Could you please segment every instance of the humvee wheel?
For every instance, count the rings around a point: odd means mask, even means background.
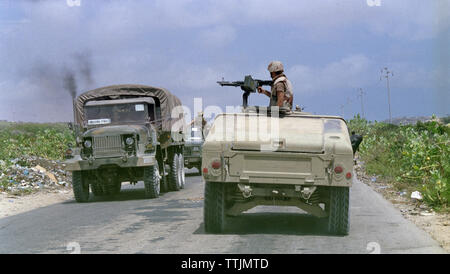
[[[328,232],[334,234],[343,235],[347,235],[349,231],[349,187],[330,187],[330,202],[329,207],[328,228]]]
[[[96,196],[103,196],[104,194],[104,192],[102,186],[96,183],[92,183],[94,184],[91,184],[91,189],[92,193]]]
[[[170,164],[169,181],[169,190],[173,191],[177,191],[180,190],[181,185],[180,184],[180,177],[179,168],[180,170],[179,159],[178,154],[174,154],[172,160]]]
[[[225,226],[225,186],[223,183],[211,182],[205,182],[205,188],[204,213],[204,219],[205,231],[208,233],[219,233],[223,231]]]
[[[72,174],[72,181],[73,191],[75,198],[76,202],[87,202],[89,199],[89,185],[85,183],[83,179],[82,172],[80,171],[73,171]]]
[[[144,170],[144,176],[145,196],[147,198],[158,198],[160,194],[160,177],[158,163],[156,162],[154,166],[145,167]]]
[[[185,185],[185,175],[184,162],[184,158],[183,154],[179,154],[179,172],[180,188],[183,189],[184,189]]]

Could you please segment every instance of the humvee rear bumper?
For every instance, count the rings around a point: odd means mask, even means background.
[[[154,155],[150,155],[146,156],[130,156],[125,159],[121,157],[107,158],[101,158],[86,160],[82,159],[79,155],[73,158],[65,161],[64,164],[66,164],[66,170],[69,171],[90,170],[94,170],[107,165],[115,165],[122,168],[133,167],[137,167],[152,166],[156,164],[156,159]]]
[[[245,184],[286,185],[334,186],[339,187],[349,187],[352,185],[353,169],[352,155],[330,155],[324,154],[302,153],[272,152],[246,151],[235,151],[223,153],[222,156],[217,152],[208,153],[204,150],[203,159],[211,159],[208,161],[204,161],[201,169],[205,168],[208,172],[203,174],[205,181],[216,182]],[[343,169],[342,174],[333,174],[334,165],[340,165]],[[212,161],[220,161],[220,168],[216,169],[212,168]],[[344,175],[350,171],[351,175],[348,179]]]

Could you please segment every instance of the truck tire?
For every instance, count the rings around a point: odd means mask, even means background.
[[[99,197],[104,195],[104,194],[102,186],[97,183],[93,183],[92,185],[91,183],[91,190],[94,195],[95,196]]]
[[[211,182],[205,182],[205,188],[204,213],[204,219],[205,231],[208,233],[220,233],[224,230],[225,224],[225,186],[223,183]]]
[[[169,191],[169,186],[168,184],[169,176],[168,172],[166,175],[166,170],[170,170],[170,168],[165,164],[163,164],[161,169],[160,172],[161,177],[160,184],[160,191],[161,193],[165,193]]]
[[[85,183],[83,179],[82,172],[80,171],[73,171],[72,174],[72,183],[74,196],[76,201],[80,203],[87,202],[89,199],[89,185]]]
[[[184,158],[183,154],[179,154],[179,162],[180,184],[180,188],[183,189],[184,189],[185,185],[185,175],[184,162]]]
[[[332,234],[341,235],[347,235],[349,231],[349,187],[330,187],[330,200],[328,222],[328,232]]]
[[[145,197],[147,198],[158,198],[160,194],[161,184],[160,186],[160,181],[159,168],[157,163],[156,162],[154,166],[145,167],[144,170],[144,175]]]
[[[174,155],[171,160],[170,166],[169,179],[169,190],[174,191],[179,191],[181,186],[180,187],[179,159],[178,154],[174,154]]]

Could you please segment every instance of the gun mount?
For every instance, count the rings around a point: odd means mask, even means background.
[[[252,93],[256,93],[258,88],[258,87],[266,85],[268,86],[272,85],[273,81],[271,80],[265,80],[253,79],[251,75],[247,75],[246,77],[245,75],[244,81],[236,81],[232,82],[226,81],[218,81],[217,83],[222,86],[230,86],[239,87],[244,91],[243,98],[243,107],[247,109],[248,103],[248,96]]]

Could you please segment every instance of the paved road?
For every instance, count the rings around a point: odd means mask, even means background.
[[[134,187],[126,186],[115,200],[94,199],[91,203],[79,204],[72,200],[42,208],[18,215],[0,219],[0,253],[68,253],[67,244],[71,242],[78,242],[82,253],[268,253],[370,253],[369,250],[385,253],[445,253],[430,236],[402,217],[398,211],[378,194],[362,183],[355,181],[351,191],[351,224],[350,235],[343,237],[327,235],[315,219],[294,208],[259,207],[251,210],[243,216],[232,218],[233,223],[229,225],[225,234],[219,235],[205,234],[202,220],[203,198],[203,183],[201,177],[192,175],[187,177],[186,189],[178,192],[170,192],[157,199],[150,200],[144,199],[142,186],[138,185]]]

